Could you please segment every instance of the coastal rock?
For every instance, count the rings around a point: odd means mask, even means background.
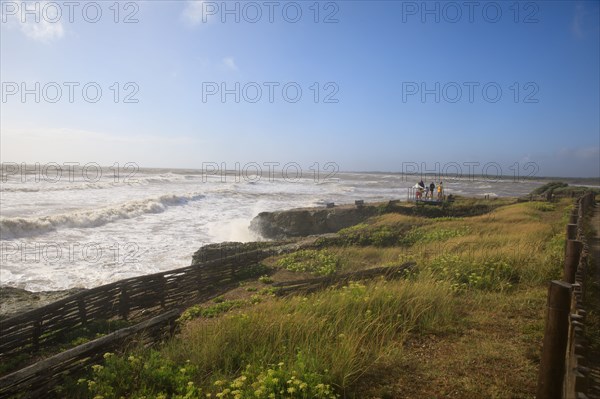
[[[249,242],[245,243],[239,242],[226,242],[204,245],[193,254],[192,260],[192,264],[196,264],[206,262],[217,260],[254,251],[261,249],[267,249],[286,244],[288,242],[279,242],[266,241],[262,242]]]
[[[332,208],[308,208],[294,209],[285,211],[267,212],[262,212],[251,221],[250,229],[268,239],[281,239],[291,237],[299,237],[337,232],[341,229],[357,224],[378,213],[378,207],[374,206],[354,207],[356,206],[341,206]]]

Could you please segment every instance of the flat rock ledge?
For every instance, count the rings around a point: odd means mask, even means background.
[[[257,215],[251,222],[250,229],[264,238],[278,240],[295,237],[303,237],[337,232],[342,229],[358,224],[373,216],[377,215],[381,210],[381,204],[366,204],[360,208],[354,205],[345,205],[328,208],[301,208],[282,211],[268,212],[263,212]]]

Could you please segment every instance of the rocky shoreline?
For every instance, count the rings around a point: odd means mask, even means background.
[[[372,203],[359,206],[353,205],[342,205],[329,208],[300,208],[271,212],[262,212],[251,221],[250,229],[267,239],[280,239],[334,233],[340,230],[360,223],[371,217],[377,215],[386,205],[394,202],[384,203]]]
[[[201,247],[193,254],[192,264],[200,263],[261,249],[276,249],[291,245],[307,245],[297,240],[302,237],[331,233],[358,223],[377,213],[377,204],[367,204],[359,208],[353,205],[336,206],[332,208],[307,208],[261,213],[252,220],[250,228],[269,241],[261,241],[244,243],[238,242],[229,242],[210,244]],[[11,287],[0,287],[0,320],[8,318],[17,314],[35,309],[82,291],[86,289],[79,288],[57,291],[31,292],[23,289]]]

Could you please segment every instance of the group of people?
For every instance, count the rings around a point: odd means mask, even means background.
[[[428,187],[426,187],[422,179],[417,186],[416,193],[416,199],[423,199],[423,193],[425,193],[425,199],[434,199],[434,195],[436,188],[436,186],[432,181]],[[440,181],[437,187],[437,200],[443,200],[444,196],[443,189],[443,183],[444,182]]]

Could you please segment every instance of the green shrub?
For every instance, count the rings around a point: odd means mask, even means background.
[[[348,245],[362,245],[360,246],[370,245],[370,240],[369,225],[362,223],[343,229],[338,232],[338,236],[342,239],[343,244]]]
[[[470,232],[469,226],[464,226],[457,228],[434,228],[414,227],[403,235],[403,229],[389,226],[371,227],[365,224],[360,224],[349,228],[340,230],[339,234],[340,240],[339,244],[346,246],[356,245],[361,246],[367,246],[371,245],[379,247],[386,247],[399,244],[404,245],[412,245],[418,242],[425,243],[429,242],[442,241],[455,237],[464,236]],[[445,218],[452,221],[454,218]]]
[[[528,205],[529,206],[534,209],[543,212],[550,212],[555,210],[556,206],[550,203],[544,202],[540,202],[537,201],[533,202],[529,202]]]
[[[269,284],[273,283],[273,279],[269,276],[268,275],[264,275],[260,277],[259,276],[258,281],[264,284]]]
[[[191,306],[191,307],[185,310],[179,318],[179,321],[184,321],[193,319],[199,317],[212,318],[224,313],[233,309],[239,308],[254,302],[246,300],[224,300],[208,307],[202,307],[198,305]]]
[[[281,398],[300,399],[316,398],[323,399],[334,399],[340,397],[333,392],[331,385],[324,383],[324,377],[318,373],[306,371],[300,352],[292,367],[284,367],[284,362],[266,367],[248,365],[237,378],[218,378],[203,389],[196,386],[194,379],[197,369],[188,360],[184,366],[177,365],[157,351],[151,350],[140,355],[118,356],[111,353],[105,353],[105,365],[93,365],[90,378],[78,380],[77,396],[98,399],[120,398],[147,399],[193,399],[208,398],[241,399]]]
[[[502,291],[510,288],[519,281],[520,277],[516,268],[511,266],[506,260],[499,258],[494,258],[483,260],[466,259],[455,255],[443,255],[432,260],[428,266],[439,279],[450,283],[453,289],[458,290],[474,289],[492,291]]]
[[[391,246],[397,244],[400,236],[400,229],[388,226],[372,227],[366,224],[360,224],[344,229],[340,230],[338,234],[340,238],[340,244],[346,246],[354,245],[363,246],[367,246],[371,245],[381,247]]]
[[[183,366],[177,365],[168,359],[164,358],[159,352],[153,350],[146,354],[123,356],[117,356],[111,353],[104,354],[105,364],[92,366],[92,376],[88,379],[81,379],[77,382],[83,389],[85,397],[97,399],[122,398],[141,399],[194,399],[203,397],[202,390],[196,387],[191,377],[196,371],[195,367],[189,363]]]
[[[470,232],[470,228],[467,226],[462,226],[462,227],[450,229],[444,228],[425,229],[420,227],[411,229],[405,236],[400,239],[400,243],[404,245],[413,245],[417,243],[426,243],[444,241],[452,238],[466,235]]]
[[[301,360],[296,362],[291,371],[281,361],[277,366],[261,367],[248,365],[238,378],[217,380],[212,384],[215,388],[214,397],[219,398],[246,399],[276,398],[303,399],[313,398],[326,399],[334,399],[340,396],[333,393],[333,388],[328,384],[324,384],[322,375],[312,372],[307,372]],[[297,358],[302,359],[301,352]],[[301,370],[297,370],[299,364]]]
[[[567,183],[561,182],[549,182],[539,187],[532,191],[533,196],[534,195],[543,195],[549,192],[552,192],[557,189],[567,187],[568,185]]]
[[[322,276],[334,274],[339,269],[340,261],[336,255],[324,250],[301,250],[287,255],[277,261],[278,266],[294,272],[307,272]]]
[[[384,226],[373,231],[370,236],[371,244],[375,246],[382,247],[389,246],[397,244],[399,236],[399,232],[392,229],[390,227]]]

